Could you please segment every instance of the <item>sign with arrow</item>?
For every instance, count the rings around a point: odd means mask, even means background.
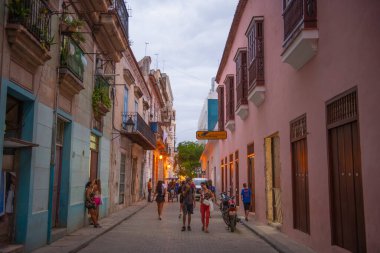
[[[201,140],[213,140],[226,139],[227,137],[227,132],[225,131],[197,131],[196,134],[196,139]]]

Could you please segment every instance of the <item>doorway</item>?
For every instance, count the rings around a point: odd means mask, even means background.
[[[267,211],[267,219],[269,222],[278,223],[282,224],[282,218],[281,195],[280,160],[280,156],[279,152],[280,146],[280,142],[278,134],[265,138],[265,173],[266,189]]]
[[[294,228],[306,233],[310,233],[309,199],[308,184],[308,166],[307,143],[307,135],[306,118],[306,114],[301,116],[290,122],[290,136],[291,146],[292,168],[293,202],[293,222]]]
[[[90,139],[90,163],[89,180],[91,181],[97,178],[98,174],[98,165],[99,147],[99,137],[93,134],[91,134]]]
[[[234,191],[234,165],[233,154],[230,154],[229,159],[229,195],[232,196],[235,194]]]
[[[255,184],[254,186],[255,179],[254,160],[255,155],[254,154],[254,145],[253,143],[247,146],[247,164],[248,182],[248,186],[251,190],[251,203],[250,212],[255,212]]]
[[[360,146],[357,101],[357,90],[353,89],[341,95],[327,103],[328,152],[329,156],[330,189],[332,238],[332,243],[353,252],[366,252],[365,226],[363,202],[362,177]]]
[[[236,205],[240,206],[239,205],[240,201],[239,182],[239,153],[237,150],[235,153],[235,195]]]

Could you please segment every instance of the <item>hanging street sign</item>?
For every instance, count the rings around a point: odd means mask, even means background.
[[[199,140],[211,140],[226,139],[227,137],[227,132],[225,131],[197,131],[196,134],[196,139]]]

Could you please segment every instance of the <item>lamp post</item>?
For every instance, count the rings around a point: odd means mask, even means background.
[[[126,126],[126,130],[128,133],[132,133],[133,132],[134,124],[134,123],[131,116],[129,116],[129,118],[125,124]]]

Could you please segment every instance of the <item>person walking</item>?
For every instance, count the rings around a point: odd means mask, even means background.
[[[185,184],[182,189],[183,201],[183,206],[182,204],[183,212],[183,224],[181,232],[186,230],[186,215],[187,217],[187,230],[191,232],[191,214],[193,214],[193,210],[195,207],[195,189],[196,188],[192,187],[192,182],[191,178],[187,178]]]
[[[251,195],[252,197],[251,189],[247,188],[247,184],[245,183],[243,183],[243,188],[241,192],[241,198],[244,205],[245,215],[245,220],[248,221],[248,217],[251,203]]]
[[[97,228],[101,227],[98,222],[97,218],[95,201],[94,200],[95,193],[93,189],[93,181],[92,183],[91,181],[86,184],[85,195],[85,206],[88,210],[89,213],[91,217],[92,222],[95,228]]]
[[[202,224],[202,231],[206,232],[204,233],[209,233],[208,228],[209,224],[210,212],[210,205],[214,204],[212,202],[214,198],[214,195],[210,189],[208,189],[207,184],[204,182],[202,182],[201,185],[201,195],[200,200],[201,204],[200,208]]]
[[[159,180],[161,181],[158,181],[154,196],[156,200],[157,204],[157,209],[159,218],[157,219],[162,220],[162,211],[165,200],[166,189],[165,188],[163,184],[163,181]]]
[[[152,188],[152,180],[151,177],[147,183],[148,197],[148,202],[152,202],[151,198]]]

